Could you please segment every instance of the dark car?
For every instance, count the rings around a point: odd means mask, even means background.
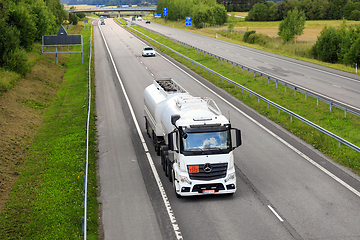
[[[150,20],[146,20],[146,24],[150,24]]]

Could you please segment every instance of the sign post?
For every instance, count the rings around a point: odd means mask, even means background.
[[[166,22],[165,19],[166,21],[166,16],[168,16],[168,9],[167,8],[163,8],[164,24]]]

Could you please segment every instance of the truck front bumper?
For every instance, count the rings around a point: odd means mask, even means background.
[[[229,179],[226,181],[227,178],[223,178],[210,181],[206,181],[190,180],[191,184],[184,182],[177,181],[178,184],[177,189],[177,194],[181,195],[182,196],[196,196],[200,195],[219,194],[231,194],[235,193],[237,189],[236,186],[236,177],[232,177],[234,178]],[[228,176],[231,174],[233,173],[229,173]]]

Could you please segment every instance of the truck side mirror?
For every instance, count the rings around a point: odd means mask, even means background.
[[[235,143],[233,149],[237,148],[238,147],[242,144],[241,134],[241,130],[237,129],[233,129],[235,128],[231,129],[235,131],[235,139],[233,138],[231,138],[235,140]]]
[[[174,149],[174,143],[173,138],[174,140],[174,133],[176,132],[172,132],[168,134],[168,150],[169,150],[173,151]]]
[[[175,124],[178,119],[180,119],[180,115],[176,114],[175,114],[171,116],[171,121],[172,125],[176,125]]]

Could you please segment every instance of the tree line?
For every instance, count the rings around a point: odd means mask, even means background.
[[[251,9],[246,17],[246,21],[281,21],[286,17],[288,12],[296,8],[300,11],[304,12],[307,20],[338,20],[344,18],[348,20],[360,20],[360,0],[314,0],[286,0],[277,2],[268,1],[264,3],[256,3]]]
[[[157,6],[156,13],[161,14],[163,13],[163,8],[168,8],[168,15],[166,18],[174,21],[181,20],[185,20],[185,17],[192,17],[192,24],[198,28],[202,27],[203,23],[222,25],[227,21],[227,12],[224,5],[217,4],[216,0],[159,0]]]
[[[41,41],[43,35],[55,34],[60,26],[67,17],[67,14],[63,7],[58,0],[0,0],[0,67],[24,75],[30,70],[30,66],[27,64],[28,60],[28,56],[27,51],[31,50],[34,43]]]

